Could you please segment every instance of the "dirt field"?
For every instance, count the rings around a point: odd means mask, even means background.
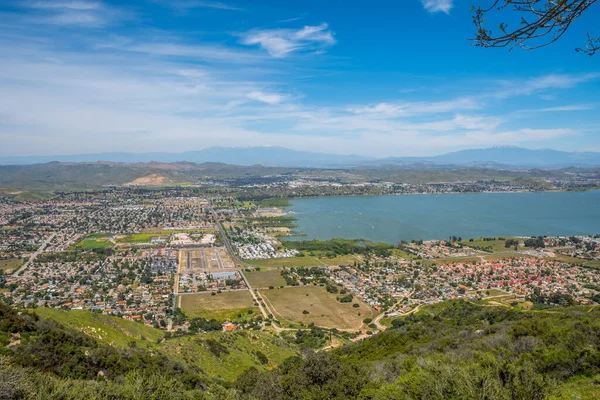
[[[301,322],[306,324],[313,323],[318,326],[327,328],[350,329],[360,329],[363,319],[375,316],[376,312],[367,305],[355,297],[351,303],[341,303],[336,299],[336,295],[328,293],[323,287],[315,286],[303,286],[280,289],[261,290],[260,294],[268,303],[278,319],[283,322]],[[360,308],[354,308],[352,303],[358,303]],[[305,309],[309,314],[304,314]]]
[[[199,272],[207,270],[213,270],[233,268],[234,264],[232,260],[225,249],[221,247],[215,247],[213,248],[205,248],[185,249],[180,252],[180,272],[191,272],[195,270]]]
[[[193,318],[200,317],[221,320],[234,319],[238,313],[244,314],[251,308],[255,314],[259,309],[253,305],[254,303],[249,291],[245,290],[240,291],[224,292],[213,296],[210,294],[202,294],[182,295],[178,300],[178,304],[187,316]]]
[[[284,285],[286,285],[286,281],[281,275],[281,269],[264,269],[260,271],[243,272],[246,278],[252,287],[254,289],[267,288],[272,286],[277,287]]]

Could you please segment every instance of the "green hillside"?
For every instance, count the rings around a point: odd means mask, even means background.
[[[36,314],[20,313],[0,302],[0,398],[21,399],[244,399],[252,400],[333,399],[391,400],[400,399],[596,399],[600,388],[600,313],[599,307],[554,308],[548,311],[524,312],[505,307],[492,307],[464,301],[452,301],[425,307],[415,315],[393,319],[391,329],[358,342],[329,351],[299,353],[282,339],[265,332],[247,331],[201,333],[197,335],[160,340],[162,332],[136,323],[82,311],[36,310]]]
[[[288,358],[297,354],[297,350],[283,340],[267,333],[239,331],[237,332],[213,332],[201,334],[196,336],[175,338],[166,341],[161,345],[160,350],[186,363],[197,366],[209,375],[230,383],[248,369],[252,367],[262,370],[275,368]],[[266,359],[260,355],[264,355]]]
[[[140,323],[82,310],[73,310],[67,311],[49,308],[40,308],[35,310],[35,313],[41,317],[55,321],[65,326],[79,331],[105,344],[124,348],[130,346],[132,342],[144,347],[148,347],[156,345],[164,336],[165,332],[145,325]]]
[[[250,331],[224,332],[208,332],[193,336],[171,338],[163,341],[166,332],[140,323],[82,310],[72,310],[68,311],[46,308],[35,309],[36,314],[43,318],[55,321],[66,327],[77,330],[102,343],[122,348],[130,348],[134,342],[138,348],[158,351],[183,363],[198,367],[209,375],[225,381],[232,381],[251,366],[260,369],[271,369],[282,363],[287,358],[297,354],[297,350],[283,340],[267,333]],[[266,356],[267,362],[261,359],[260,353]]]

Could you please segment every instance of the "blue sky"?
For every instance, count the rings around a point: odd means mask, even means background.
[[[469,40],[475,31],[469,10],[472,4],[487,5],[491,0],[311,1],[147,0],[131,1],[85,0],[0,0],[0,155],[68,154],[113,151],[139,152],[196,150],[212,146],[282,146],[302,150],[374,156],[432,155],[460,149],[507,145],[575,151],[600,151],[600,55],[589,57],[573,51],[584,44],[587,30],[594,28],[600,5],[596,3],[556,45],[534,51],[475,48]]]

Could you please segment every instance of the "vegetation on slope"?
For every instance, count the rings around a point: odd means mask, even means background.
[[[48,311],[45,316],[63,321],[68,327],[32,314],[20,313],[0,303],[0,399],[77,399],[342,399],[384,400],[399,399],[596,399],[600,383],[600,310],[588,307],[554,308],[550,311],[522,312],[505,307],[487,307],[464,301],[454,301],[427,307],[415,315],[393,319],[391,329],[355,344],[349,344],[329,352],[307,352],[301,355],[280,339],[261,332],[213,333],[178,338],[155,343],[145,349],[134,340],[128,347],[109,346],[104,339],[98,340],[70,328],[86,331],[81,327],[90,323],[114,335],[128,337],[133,328],[125,325],[107,327],[106,317]]]
[[[597,310],[591,312],[576,308],[543,312],[524,313],[501,307],[483,307],[460,300],[432,307],[426,312],[392,321],[394,328],[354,345],[348,345],[328,355],[310,356],[285,363],[276,371],[265,373],[250,371],[238,380],[238,387],[242,392],[259,399],[307,399],[354,398],[380,400],[405,399],[522,399],[567,398],[592,399],[599,389],[600,357],[600,321]]]

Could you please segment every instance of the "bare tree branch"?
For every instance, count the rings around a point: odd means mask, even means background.
[[[574,21],[578,18],[596,2],[596,0],[493,0],[488,8],[472,7],[473,21],[478,31],[474,39],[476,47],[509,47],[511,50],[516,47],[529,50],[545,47],[559,40],[566,32]],[[488,22],[486,17],[490,14],[501,14],[506,10],[516,14],[521,18],[517,28],[510,27],[507,22],[501,22],[496,30],[487,29]],[[586,48],[576,48],[577,52],[582,52],[591,56],[600,50],[600,38],[595,38],[588,34]]]

